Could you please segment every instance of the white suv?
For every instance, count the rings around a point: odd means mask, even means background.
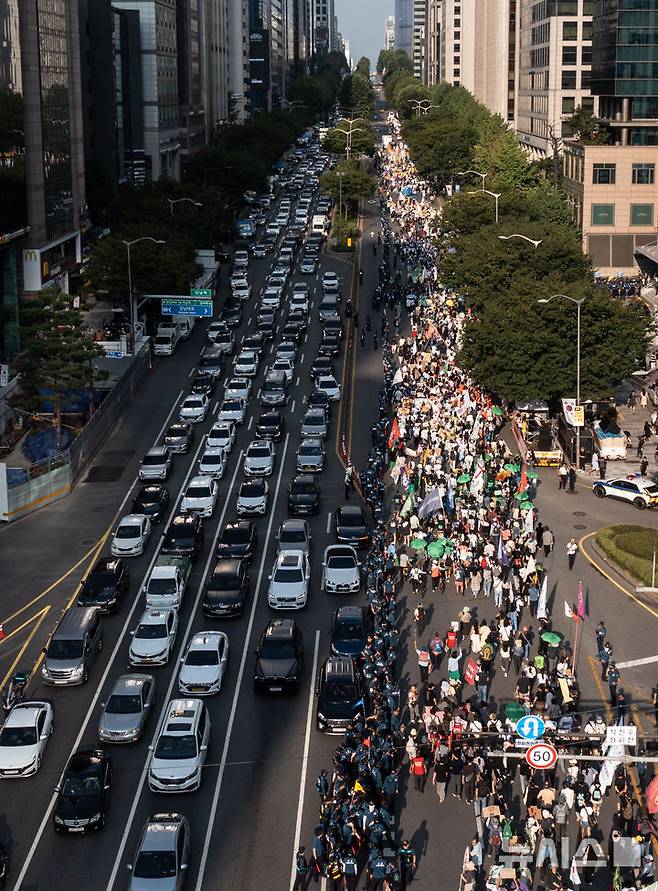
[[[196,790],[201,786],[203,768],[206,758],[210,734],[210,718],[204,702],[198,698],[173,699],[168,705],[167,714],[154,749],[149,767],[148,784],[151,791],[158,792],[184,792]]]
[[[302,550],[282,550],[277,555],[270,581],[268,596],[268,605],[274,609],[300,609],[306,606],[310,576],[310,565],[308,557]]]

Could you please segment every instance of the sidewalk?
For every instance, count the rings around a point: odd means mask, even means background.
[[[639,473],[641,457],[637,455],[638,438],[643,432],[645,421],[651,422],[651,414],[656,408],[657,396],[652,388],[658,380],[658,371],[651,371],[645,375],[629,377],[621,383],[615,395],[615,401],[617,405],[619,427],[630,434],[632,444],[627,450],[626,460],[608,461],[607,477],[630,475]],[[648,475],[658,479],[658,437],[654,433],[644,445],[644,455],[649,461]],[[626,403],[632,390],[637,394],[637,402],[634,413]],[[643,388],[647,390],[648,398],[647,408],[643,408],[639,402]]]

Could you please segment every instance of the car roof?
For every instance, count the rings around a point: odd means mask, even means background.
[[[355,549],[351,545],[337,544],[326,546],[325,553],[325,558],[336,556],[348,556],[358,559]]]
[[[170,453],[168,447],[164,446],[155,446],[147,451],[146,454],[148,456],[163,456]]]
[[[356,516],[365,519],[365,515],[362,507],[355,505],[342,505],[337,509],[341,515]]]
[[[122,564],[120,558],[112,557],[100,557],[94,566],[91,574],[98,572],[116,572]]]
[[[285,530],[287,531],[292,530],[297,531],[302,530],[308,533],[308,522],[303,519],[289,519],[283,522],[281,526],[281,531]]]
[[[145,827],[141,848],[152,851],[173,851],[176,847],[179,828],[183,821],[183,818],[176,814],[157,814],[150,816]],[[176,832],[171,832],[171,825],[176,823]]]
[[[161,732],[185,734],[193,730],[195,726],[198,722],[204,707],[203,702],[198,699],[190,698],[182,699],[172,699],[168,706],[165,721]]]
[[[222,631],[210,630],[196,633],[190,642],[188,649],[203,650],[213,650],[217,648],[218,642],[226,636]]]
[[[622,477],[600,481],[598,479],[594,485],[603,483],[604,484],[612,484],[620,482],[631,482],[637,484],[640,488],[647,489],[656,486],[655,481],[642,478],[638,476],[631,476],[627,477]]]
[[[282,568],[297,568],[302,565],[304,558],[304,551],[297,549],[286,549],[279,552],[276,559],[276,566]]]
[[[213,577],[224,576],[237,576],[240,572],[243,561],[238,558],[231,558],[227,559],[220,559],[216,564],[213,571]]]
[[[175,526],[192,525],[196,525],[199,521],[200,523],[200,519],[196,514],[177,514],[172,520],[170,525]]]
[[[20,703],[14,706],[5,721],[4,726],[24,727],[35,725],[39,712],[46,706],[46,703],[38,701]]]
[[[116,681],[112,689],[112,694],[117,695],[130,695],[136,691],[141,689],[147,681],[153,681],[153,677],[146,674],[133,673],[121,675]]]
[[[365,611],[362,606],[346,605],[340,607],[336,610],[335,617],[338,620],[342,620],[363,621],[365,618]]]
[[[337,677],[343,678],[347,677],[352,678],[354,675],[354,664],[352,658],[341,656],[330,656],[325,663],[325,676],[327,680]]]
[[[296,624],[293,619],[284,618],[282,619],[275,619],[270,622],[265,630],[265,636],[269,639],[290,639],[293,635]]]
[[[119,522],[118,526],[129,525],[134,525],[142,522],[143,516],[142,514],[126,514]]]
[[[323,440],[319,437],[315,437],[310,436],[301,438],[300,446],[313,446],[321,448],[323,447]]]
[[[162,624],[167,618],[170,613],[174,612],[174,610],[165,608],[159,609],[148,609],[144,611],[139,621],[139,624],[143,625],[147,625],[154,624],[152,625]]]
[[[224,456],[224,449],[217,447],[207,447],[204,452],[201,459],[201,463],[207,457]],[[197,480],[200,477],[196,477]]]

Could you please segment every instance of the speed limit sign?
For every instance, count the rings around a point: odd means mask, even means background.
[[[525,756],[527,763],[532,767],[536,769],[550,769],[556,764],[557,758],[557,751],[552,745],[545,743],[538,743],[527,749]]]

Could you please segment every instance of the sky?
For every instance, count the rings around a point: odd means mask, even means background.
[[[344,38],[349,39],[351,44],[350,51],[355,64],[361,56],[367,56],[371,61],[373,71],[380,51],[383,47],[385,24],[386,18],[394,13],[394,0],[335,0],[335,9],[338,20],[338,27]]]

